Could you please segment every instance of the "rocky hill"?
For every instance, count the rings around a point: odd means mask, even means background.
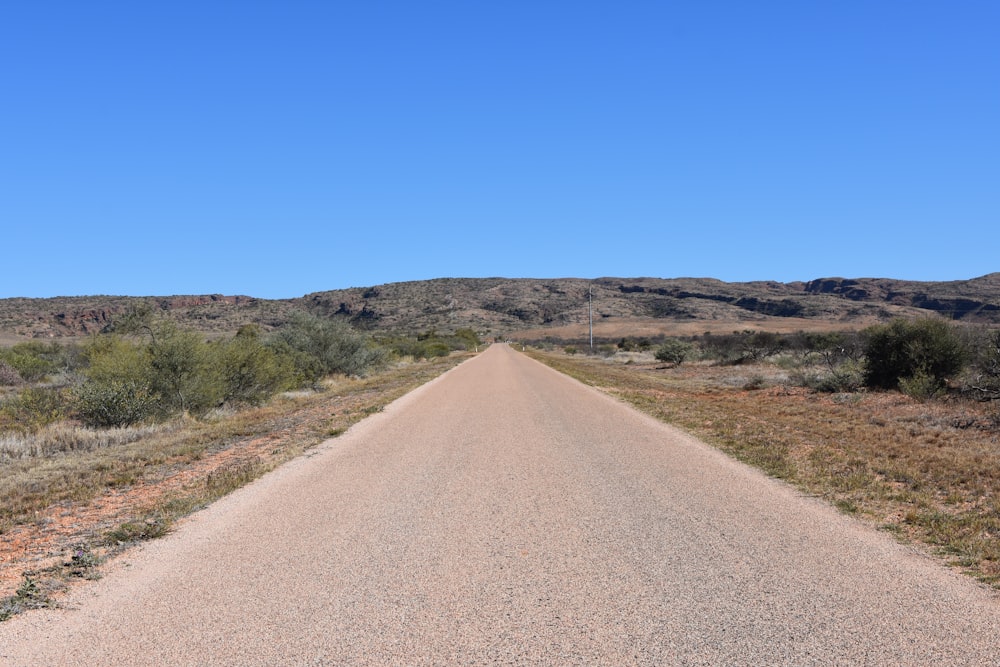
[[[858,328],[896,316],[937,315],[953,320],[1000,325],[1000,272],[970,280],[942,282],[919,282],[877,278],[862,279],[827,278],[795,283],[763,282],[730,283],[704,278],[507,279],[503,278],[468,279],[448,278],[319,292],[288,300],[267,300],[244,296],[121,297],[117,296],[65,297],[46,299],[0,299],[0,336],[6,341],[30,338],[56,338],[80,336],[104,330],[119,315],[143,301],[168,318],[210,334],[228,334],[249,323],[275,328],[295,310],[346,318],[359,327],[384,332],[446,331],[468,327],[488,336],[579,338],[589,327],[591,294],[595,334],[612,336],[640,333],[696,333],[751,328],[789,331],[808,328]]]

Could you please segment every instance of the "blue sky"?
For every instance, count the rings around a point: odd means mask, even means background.
[[[102,294],[145,295],[224,293],[281,299],[329,289],[441,277],[713,277],[730,281],[879,276],[921,280],[965,279],[1000,270],[1000,8],[995,0],[935,2],[897,0],[621,2],[283,1],[63,2],[3,2],[0,20],[0,297]]]

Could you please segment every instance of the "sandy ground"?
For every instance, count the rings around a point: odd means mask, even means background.
[[[690,438],[498,344],[326,444],[190,518],[177,532],[118,561],[104,579],[75,590],[63,609],[30,612],[0,625],[0,665],[405,665],[444,664],[827,665],[1000,665],[995,639],[1000,631],[1000,601],[985,588]]]

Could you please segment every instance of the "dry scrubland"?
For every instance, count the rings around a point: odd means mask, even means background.
[[[977,352],[965,365],[989,380],[984,392],[1000,400],[1000,334],[986,342],[1000,320],[1000,273],[968,281],[917,283],[877,279],[729,284],[707,279],[620,279],[576,280],[445,279],[325,292],[283,302],[220,296],[150,298],[96,297],[0,300],[0,599],[0,617],[49,603],[54,592],[71,579],[96,576],[101,559],[125,545],[169,531],[172,522],[296,455],[462,359],[450,350],[474,350],[481,339],[517,339],[546,348],[574,344],[582,351],[590,325],[587,301],[594,294],[594,333],[605,355],[642,338],[646,346],[675,344],[743,355],[717,366],[701,361],[668,368],[649,352],[619,352],[609,359],[538,350],[531,352],[550,365],[623,398],[905,540],[921,543],[984,581],[1000,588],[1000,403],[969,400],[978,391],[968,372],[950,392],[941,384],[954,370],[933,367],[941,351],[958,342]],[[918,323],[915,341],[896,338],[897,347],[930,355],[905,372],[892,371],[883,392],[861,390],[860,377],[870,359],[860,359],[858,332],[889,321]],[[366,379],[322,380],[332,373],[356,373],[339,363],[344,359],[430,358],[425,362],[383,368]],[[801,360],[826,358],[830,365],[807,378]],[[778,333],[808,347],[767,349]],[[289,388],[324,384],[328,391],[280,393]],[[799,355],[798,380],[782,355]]]
[[[0,442],[0,475],[0,620],[25,609],[56,604],[58,593],[74,580],[98,577],[100,562],[132,543],[165,534],[177,520],[346,429],[352,424],[467,358],[466,352],[420,362],[397,364],[361,378],[334,377],[324,382],[322,390],[284,393],[264,406],[237,411],[221,410],[197,420],[184,417],[157,424],[98,431],[60,423],[35,434],[27,451],[24,438],[8,438]]]
[[[720,366],[701,362],[669,367],[655,361],[651,353],[618,354],[606,359],[550,350],[528,349],[529,355],[590,385],[621,398],[653,416],[683,428],[736,457],[827,501],[844,511],[920,546],[996,588],[1000,588],[1000,413],[995,405],[958,398],[936,399],[922,402],[897,392],[870,392],[818,393],[792,384],[786,371],[772,363]]]

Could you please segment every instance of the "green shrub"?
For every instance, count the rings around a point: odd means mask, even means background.
[[[265,345],[256,327],[243,327],[231,341],[217,344],[213,350],[223,386],[223,400],[229,403],[259,405],[279,391],[294,387],[295,370],[290,358],[279,354],[272,348]]]
[[[483,343],[476,332],[469,328],[461,328],[454,331],[453,337],[457,343],[456,347],[459,349],[472,350],[478,349]]]
[[[81,373],[88,379],[99,382],[113,380],[133,381],[149,385],[152,373],[147,345],[146,346],[113,334],[92,337],[83,347],[82,353],[86,363]]]
[[[304,381],[315,382],[327,375],[338,373],[349,375],[362,375],[368,370],[384,362],[386,354],[367,337],[355,331],[347,324],[339,320],[324,319],[305,314],[296,314],[274,333],[270,343],[275,351],[288,356],[295,367],[297,373]]]
[[[76,389],[76,411],[82,422],[88,426],[106,428],[127,426],[141,422],[153,414],[156,407],[156,401],[148,386],[135,380],[113,378],[100,381],[88,380]]]
[[[440,334],[433,330],[423,332],[415,336],[400,336],[384,339],[380,341],[399,357],[411,357],[416,360],[447,356],[454,350],[477,350],[483,343],[472,329],[459,329],[453,334]]]
[[[69,410],[70,403],[65,389],[47,387],[39,388],[29,387],[18,392],[4,402],[0,407],[0,431],[33,432],[42,427],[65,418]]]
[[[0,359],[0,386],[16,386],[23,383],[23,379],[15,368],[4,361]]]
[[[651,341],[646,338],[622,338],[617,345],[620,350],[625,351],[644,351],[649,349],[652,345]]]
[[[87,425],[93,427],[116,427],[134,424],[149,418],[159,407],[159,397],[153,388],[153,370],[148,346],[122,337],[116,334],[92,337],[83,347],[83,355],[87,362],[82,372],[86,380],[75,390],[75,404],[77,415]]]
[[[861,366],[858,362],[848,361],[840,364],[825,372],[818,373],[800,372],[796,378],[797,383],[818,392],[831,393],[850,393],[858,391],[863,385],[863,371]]]
[[[56,365],[53,361],[42,354],[38,344],[32,343],[20,343],[9,348],[0,349],[0,361],[16,370],[21,379],[27,382],[38,382],[56,370]]]
[[[944,387],[947,378],[961,371],[965,362],[965,350],[951,326],[943,320],[928,318],[913,320],[896,319],[887,324],[870,327],[863,332],[865,359],[864,384],[869,387],[885,389],[897,389],[901,380],[920,378],[922,383],[930,383],[940,389]]]
[[[424,355],[426,358],[445,357],[449,355],[451,351],[450,345],[442,341],[429,341],[424,346]]]
[[[224,392],[223,383],[209,345],[200,334],[166,325],[160,328],[148,349],[151,393],[157,395],[160,408],[167,413],[179,411],[199,414],[222,403]]]
[[[609,344],[601,344],[596,346],[595,353],[599,356],[607,358],[614,356],[616,349],[615,347]]]
[[[692,348],[690,344],[675,338],[668,338],[657,349],[655,353],[655,357],[658,361],[679,366],[688,356],[691,352]]]
[[[922,369],[918,369],[913,375],[906,377],[901,377],[898,382],[899,390],[904,394],[921,402],[929,400],[935,397],[941,393],[943,389],[943,385],[939,379],[934,377]]]

